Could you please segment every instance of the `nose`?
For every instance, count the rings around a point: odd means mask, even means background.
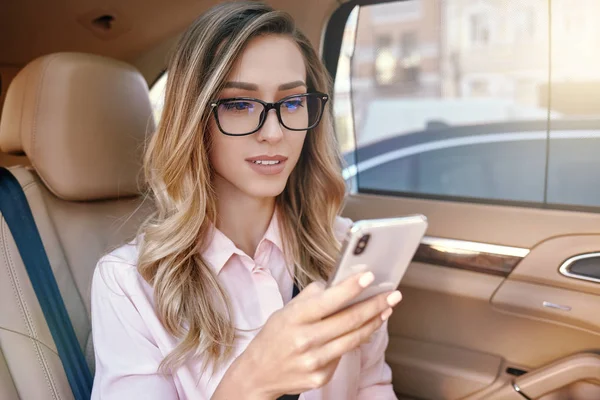
[[[282,126],[281,125],[276,114],[276,109],[272,109],[267,112],[266,119],[262,127],[258,132],[258,139],[261,141],[266,141],[270,143],[276,143],[282,140],[283,136]]]

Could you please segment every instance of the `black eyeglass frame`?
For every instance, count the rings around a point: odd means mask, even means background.
[[[288,130],[295,131],[305,131],[316,127],[320,122],[327,102],[329,98],[327,94],[319,92],[309,92],[307,93],[297,94],[284,97],[276,102],[270,103],[251,97],[237,97],[221,99],[213,102],[209,105],[211,105],[215,120],[220,131],[227,136],[245,136],[253,134],[260,130],[266,120],[268,113],[271,109],[275,109],[279,123]],[[224,103],[241,100],[253,101],[261,104],[264,108],[262,115],[257,128],[251,132],[240,134],[234,134],[226,132],[221,126],[218,115],[218,106]],[[281,115],[280,108],[282,104],[291,99],[311,95],[319,96],[321,100],[321,109],[318,118],[315,123],[306,128],[298,129],[288,127],[283,121]]]

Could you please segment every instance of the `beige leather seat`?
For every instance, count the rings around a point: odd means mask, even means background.
[[[0,166],[3,167],[8,167],[20,165],[30,165],[30,164],[26,156],[17,156],[4,153],[0,153]]]
[[[93,352],[90,321],[90,284],[96,262],[106,252],[134,236],[141,220],[147,216],[151,208],[149,202],[143,202],[139,186],[141,156],[145,139],[154,128],[146,82],[134,68],[124,63],[96,56],[71,53],[59,53],[37,59],[23,69],[11,84],[0,121],[0,149],[7,153],[27,155],[33,167],[15,167],[11,169],[24,189],[79,342],[93,372]],[[0,399],[73,399],[71,391],[49,330],[23,264],[6,223],[2,218],[0,229]]]

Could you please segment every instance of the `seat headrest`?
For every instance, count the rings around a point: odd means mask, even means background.
[[[140,73],[133,67],[125,63],[99,56],[77,53],[57,53],[36,59],[20,71],[9,86],[0,122],[0,150],[13,154],[26,154],[40,177],[55,195],[65,200],[78,201],[106,199],[138,195],[142,189],[141,180],[141,167],[145,140],[154,130],[154,123],[147,85]]]

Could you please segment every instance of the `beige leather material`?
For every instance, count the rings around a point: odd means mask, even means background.
[[[390,338],[412,338],[421,341],[446,345],[499,356],[507,360],[509,364],[531,368],[537,367],[569,355],[600,347],[600,336],[589,332],[552,323],[496,311],[487,301],[401,286],[403,299],[390,318],[389,325]]]
[[[139,195],[141,188],[139,182],[142,155],[145,141],[149,133],[155,131],[146,82],[137,70],[127,64],[97,56],[77,53],[58,53],[37,59],[25,67],[13,81],[9,89],[0,125],[0,150],[13,153],[25,152],[46,186],[60,199],[74,201],[106,199]]]
[[[20,165],[27,166],[25,165],[30,165],[30,163],[26,156],[22,155],[13,155],[4,153],[0,153],[0,166],[4,167],[8,167]]]
[[[7,89],[11,82],[17,74],[20,68],[13,66],[0,65],[0,114],[6,97]]]
[[[151,211],[153,206],[151,201],[145,201],[140,197],[90,202],[66,202],[53,196],[48,192],[44,199],[47,206],[49,218],[56,227],[56,235],[65,258],[65,263],[71,267],[71,272],[87,313],[90,313],[90,292],[93,270],[96,263],[102,255],[116,248],[135,237],[138,228]]]
[[[90,286],[92,273],[99,258],[116,246],[134,237],[140,222],[147,216],[151,209],[150,204],[143,204],[141,197],[116,200],[81,203],[66,202],[54,196],[34,173],[22,167],[10,169],[24,188],[66,307],[81,347],[93,371],[93,351],[89,313]],[[20,398],[36,400],[73,398],[56,350],[55,345],[13,239],[3,218],[0,227],[0,302],[3,306],[0,315],[0,349],[4,355],[8,369]]]
[[[3,218],[0,227],[0,238],[2,253],[0,260],[0,302],[3,306],[0,315],[0,344],[16,387],[22,399],[35,399],[72,398],[66,377],[56,353],[56,348],[24,266],[6,223]],[[81,300],[65,262],[51,222],[49,221],[40,191],[32,175],[20,167],[13,170],[24,188],[46,250],[70,316],[74,317],[73,324],[79,340],[87,335],[90,324]],[[32,386],[32,382],[39,383]]]
[[[463,399],[464,400],[515,400],[524,398],[516,392],[514,385],[531,399],[542,400],[596,400],[600,399],[599,371],[598,356],[594,354],[585,353],[568,357],[546,366],[530,371],[525,375],[516,378],[503,374],[491,385],[484,390]]]
[[[74,398],[60,360],[55,350],[51,349],[32,337],[21,333],[14,332],[0,328],[0,341],[14,385],[21,399],[42,400],[69,400]],[[11,307],[14,303],[9,303]]]
[[[589,382],[580,381],[549,394],[542,397],[538,400],[562,400],[566,399],[581,400],[596,400],[600,399],[600,385]]]
[[[515,379],[515,383],[520,387],[522,391],[532,398],[538,398],[579,381],[591,381],[600,383],[600,355],[592,353],[583,353],[562,359],[541,368],[531,371],[527,374]]]
[[[31,109],[35,104],[26,101],[26,82],[28,78],[27,73],[22,70],[11,80],[3,100],[3,106],[0,110],[0,151],[17,155],[23,155],[24,151],[21,139],[22,124],[31,124],[33,121],[24,121],[21,117],[25,107],[29,108],[29,115],[33,112]],[[31,88],[36,86],[34,81]]]
[[[18,399],[18,394],[9,370],[5,358],[0,348],[0,399]]]
[[[491,299],[494,293],[502,283],[504,279],[501,277],[464,270],[431,265],[418,262],[414,262],[409,266],[400,286],[426,290],[464,297],[468,297],[485,301]]]
[[[84,4],[67,2],[56,8],[49,2],[38,0],[31,6],[27,3],[19,1],[0,1],[0,63],[23,65],[41,55],[68,49],[73,49],[125,60],[131,62],[152,49],[158,44],[181,33],[185,29],[200,15],[219,1],[216,0],[179,0],[175,2],[166,2],[162,0],[149,0],[126,2],[107,2],[103,0],[87,0]],[[266,0],[275,8],[290,12],[298,24],[318,49],[328,19],[341,2],[336,0],[304,0],[299,2],[286,0]],[[95,35],[87,28],[94,17],[88,14],[92,10],[98,11],[96,17],[114,12],[116,18],[114,22],[115,30],[122,31],[122,27],[131,26],[131,30],[110,41],[104,40]],[[169,47],[153,56],[158,60],[151,63],[156,67],[148,72],[148,82],[152,81],[164,67],[168,57]],[[82,21],[84,14],[88,18]]]
[[[394,387],[401,388],[407,393],[419,398],[428,399],[457,399],[485,388],[493,383],[498,375],[502,366],[502,361],[500,357],[459,348],[404,338],[396,337],[390,339],[387,354],[387,361],[393,372]]]
[[[498,290],[492,300],[492,305],[498,310],[554,323],[568,325],[575,328],[583,329],[600,336],[600,296],[593,295],[559,288],[507,279]]]
[[[559,273],[559,269],[562,263],[573,256],[583,254],[596,252],[600,252],[600,235],[571,235],[552,238],[545,241],[536,246],[530,253],[515,269],[510,275],[510,279],[520,280],[534,283],[538,283],[583,292],[600,295],[600,284],[572,278],[566,277]]]
[[[62,246],[56,233],[56,227],[49,216],[44,194],[45,190],[31,172],[21,168],[10,169],[24,188],[26,196],[34,217],[48,257],[67,310],[81,346],[85,345],[90,328],[90,322],[83,301],[63,252]],[[0,295],[2,299],[0,303],[6,304],[13,298],[19,298],[23,306],[19,307],[9,307],[0,314],[0,327],[32,336],[48,347],[56,351],[50,332],[46,325],[44,316],[36,298],[35,292],[29,281],[28,275],[6,223],[3,219],[0,226],[4,261],[3,277],[0,281]]]

